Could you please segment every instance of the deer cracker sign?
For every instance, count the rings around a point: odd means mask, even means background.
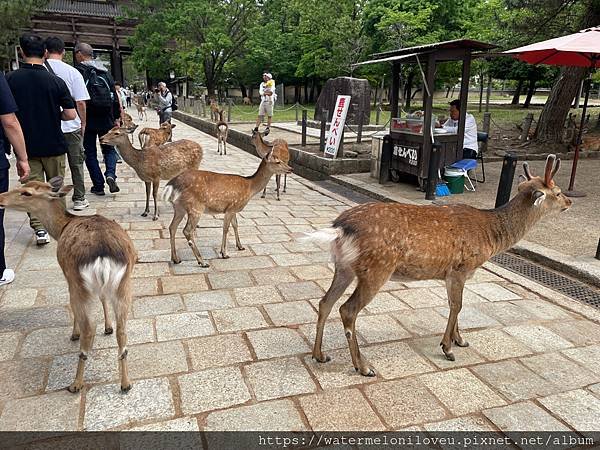
[[[408,165],[416,166],[418,162],[418,149],[414,147],[411,147],[403,145],[394,145],[393,152],[393,156],[407,160],[406,161]]]
[[[343,95],[338,95],[333,115],[331,122],[330,129],[328,134],[324,151],[325,154],[335,158],[337,154],[345,124],[346,118],[350,103],[351,96]]]

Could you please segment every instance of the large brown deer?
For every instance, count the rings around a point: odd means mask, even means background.
[[[137,257],[133,244],[126,232],[115,222],[99,215],[85,216],[75,216],[66,211],[64,202],[59,200],[71,190],[73,186],[62,186],[62,177],[54,177],[48,184],[36,181],[32,181],[0,195],[0,207],[29,212],[39,217],[51,236],[58,241],[57,250],[57,259],[68,284],[70,304],[74,317],[72,340],[80,339],[80,351],[75,380],[68,388],[70,392],[78,392],[83,386],[83,375],[86,361],[91,350],[96,330],[92,310],[92,302],[99,298],[104,308],[105,324],[105,335],[113,332],[107,309],[107,301],[112,304],[116,320],[116,332],[121,385],[121,390],[125,392],[131,388],[127,367],[127,342],[126,323],[132,297],[130,277]]]
[[[272,151],[275,156],[288,165],[290,157],[287,140],[279,139],[275,139],[270,144],[264,141],[262,135],[255,129],[252,134],[252,141],[260,158],[269,152]],[[280,200],[280,190],[281,174],[276,174],[276,184],[277,200]],[[284,174],[284,181],[283,192],[286,193],[287,179],[287,174]],[[265,198],[266,194],[266,185],[261,196],[261,198]]]
[[[482,210],[464,205],[428,206],[393,203],[368,203],[346,210],[334,220],[332,227],[317,231],[307,236],[308,240],[331,242],[331,250],[335,264],[335,272],[331,286],[320,302],[316,336],[312,356],[319,362],[326,362],[330,359],[324,355],[321,348],[325,322],[333,306],[354,279],[358,278],[356,289],[339,309],[355,370],[366,376],[375,376],[374,371],[360,353],[355,332],[356,316],[372,299],[387,280],[419,280],[436,279],[445,280],[450,310],[447,326],[440,345],[447,359],[454,361],[452,343],[464,348],[469,344],[461,338],[458,326],[458,315],[462,307],[464,284],[489,258],[509,248],[519,241],[536,222],[546,215],[567,210],[572,203],[552,180],[561,164],[554,155],[548,155],[543,178],[531,176],[527,163],[523,165],[526,178],[519,184],[517,195],[507,204],[493,210]]]
[[[277,174],[290,173],[292,168],[275,156],[272,151],[264,156],[255,174],[246,177],[232,174],[226,174],[197,170],[189,170],[184,172],[170,181],[165,188],[162,199],[171,203],[174,209],[174,216],[169,227],[172,262],[177,264],[181,262],[176,252],[175,243],[175,237],[178,226],[187,213],[188,218],[183,233],[200,266],[209,267],[203,260],[201,255],[194,242],[196,227],[204,210],[213,214],[224,213],[222,244],[220,253],[222,258],[228,258],[226,246],[228,229],[232,223],[238,250],[245,250],[239,238],[236,214],[242,210],[253,196],[265,187],[273,173]]]
[[[171,140],[172,136],[172,130],[177,125],[165,122],[157,129],[148,127],[143,128],[138,135],[138,139],[142,148],[152,145],[162,145]]]
[[[222,108],[219,112],[219,120],[216,125],[216,131],[218,144],[218,148],[217,153],[220,155],[226,155],[226,148],[228,133],[228,125],[223,116],[223,111]]]
[[[158,220],[159,212],[157,204],[157,196],[160,180],[169,180],[188,169],[198,168],[202,159],[203,154],[202,147],[195,142],[188,140],[181,140],[159,146],[149,145],[140,150],[136,149],[129,141],[126,130],[116,127],[100,138],[101,143],[116,146],[126,163],[132,167],[140,179],[145,182],[146,190],[146,206],[142,216],[146,217],[149,213],[149,201],[151,188],[154,202],[154,213],[153,220]]]

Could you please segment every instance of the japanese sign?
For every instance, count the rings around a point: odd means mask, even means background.
[[[326,140],[324,154],[335,158],[340,144],[342,133],[344,129],[345,122],[350,103],[351,96],[342,95],[338,95],[332,119],[331,121],[329,133]]]
[[[418,162],[418,149],[414,147],[404,146],[406,145],[394,145],[393,152],[393,156],[406,160],[404,161],[409,165],[416,166]]]

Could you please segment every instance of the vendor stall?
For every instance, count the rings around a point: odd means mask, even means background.
[[[486,51],[496,46],[476,41],[463,39],[401,49],[372,55],[374,59],[357,64],[362,65],[386,62],[391,63],[392,80],[390,98],[391,115],[389,135],[384,136],[380,162],[379,182],[383,184],[392,178],[396,181],[402,173],[416,176],[422,189],[428,176],[433,144],[439,149],[438,170],[462,158],[462,144],[464,135],[471,61],[474,51]],[[462,61],[462,69],[460,99],[461,105],[458,131],[450,134],[444,129],[435,127],[436,120],[433,116],[433,97],[435,86],[436,67],[439,62]],[[400,70],[401,64],[417,64],[423,79],[423,117],[401,117],[399,110]]]

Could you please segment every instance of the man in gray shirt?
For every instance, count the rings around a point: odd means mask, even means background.
[[[157,110],[159,117],[159,121],[161,125],[167,122],[171,123],[172,110],[172,106],[173,98],[171,93],[166,86],[165,82],[160,82],[158,85],[159,93],[158,91],[157,100],[158,104],[157,106]]]

